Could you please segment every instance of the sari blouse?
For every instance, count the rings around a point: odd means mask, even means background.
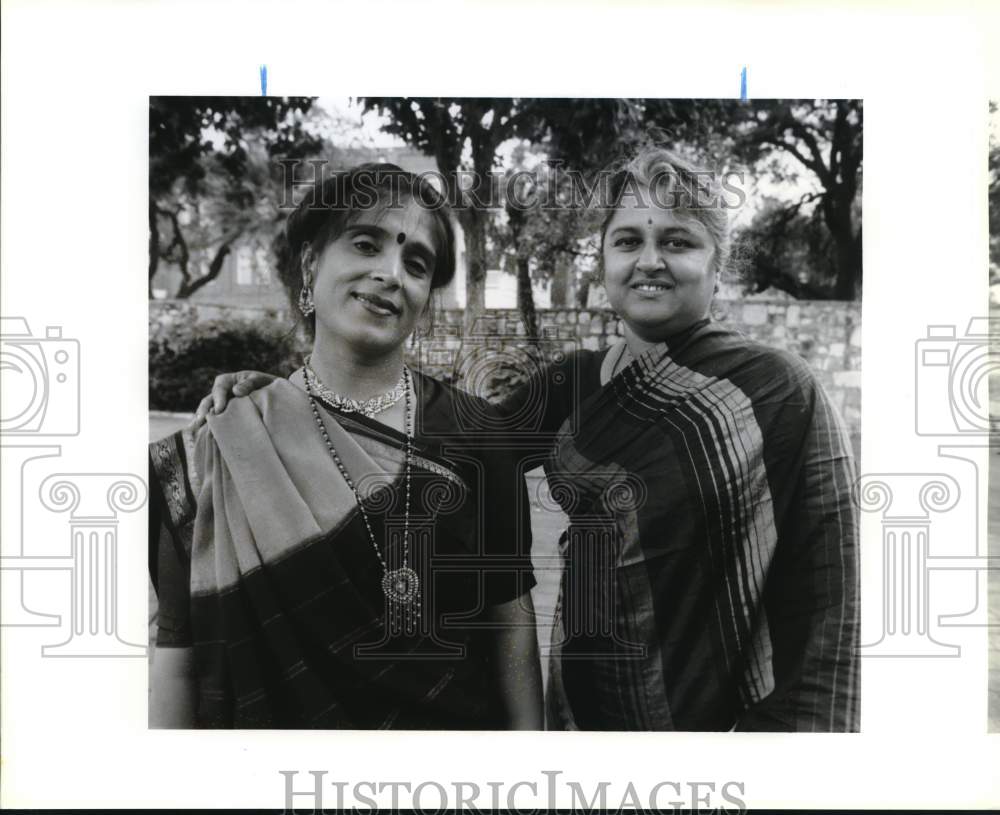
[[[513,458],[500,447],[457,429],[471,412],[458,413],[473,399],[436,380],[414,373],[416,404],[409,505],[410,548],[405,562],[420,576],[420,611],[409,618],[386,600],[381,587],[383,571],[356,500],[325,445],[304,391],[283,379],[244,398],[234,399],[193,438],[186,430],[151,445],[150,571],[159,598],[157,647],[193,647],[197,676],[197,723],[198,727],[494,729],[505,727],[491,643],[495,635],[483,612],[520,596],[534,584],[530,560],[530,530],[525,482]],[[390,569],[403,565],[402,546],[406,501],[405,436],[374,420],[341,412],[317,399],[325,427],[365,506],[372,533]],[[486,403],[475,399],[473,415],[490,416]]]
[[[542,371],[503,411],[517,420],[521,439],[534,438],[538,451],[547,451],[544,465],[551,493],[570,519],[559,545],[564,564],[550,653],[547,710],[549,727],[606,730],[857,730],[858,688],[857,516],[851,493],[855,478],[850,443],[838,414],[805,362],[793,354],[762,346],[727,328],[706,320],[650,349],[603,386],[599,377],[605,352],[577,352]]]

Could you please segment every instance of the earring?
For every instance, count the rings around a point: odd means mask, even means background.
[[[315,272],[313,251],[309,243],[304,243],[301,248],[300,255],[302,278],[302,285],[298,300],[298,307],[302,314],[307,317],[315,311],[315,305],[312,297],[311,284]]]
[[[304,285],[300,291],[300,294],[298,300],[298,306],[303,316],[308,316],[315,311],[315,305],[312,298],[312,294],[310,289]]]

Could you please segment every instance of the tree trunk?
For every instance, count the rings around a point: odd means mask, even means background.
[[[183,293],[190,283],[190,274],[189,270],[190,252],[181,230],[177,213],[172,211],[162,211],[171,221],[173,233],[173,238],[165,253],[169,259],[174,247],[177,247],[178,255],[176,259],[181,275],[181,284],[175,297],[182,298],[188,295]]]
[[[862,237],[863,227],[859,225],[857,233],[854,238],[852,247],[853,251],[853,265],[856,271],[854,278],[854,299],[860,299],[862,290],[863,278],[863,244]]]
[[[153,279],[158,269],[160,253],[158,221],[157,223],[158,214],[155,201],[150,200],[149,205],[149,249],[148,272],[148,295],[151,300],[153,297],[153,289],[152,285]]]
[[[515,267],[517,286],[517,306],[525,331],[528,342],[536,348],[539,344],[539,336],[537,316],[533,295],[530,267],[530,250],[525,244],[524,232],[526,219],[524,211],[508,206],[506,210],[511,234],[511,243],[515,253]]]
[[[569,300],[568,281],[569,272],[567,264],[560,260],[556,262],[551,278],[550,298],[551,308],[566,308],[570,306]]]
[[[192,281],[184,280],[176,296],[179,299],[186,299],[199,289],[218,277],[222,270],[224,262],[231,250],[231,245],[236,238],[235,235],[221,245],[212,259],[207,274]]]
[[[861,263],[861,236],[854,233],[850,207],[853,196],[853,191],[848,199],[845,192],[835,197],[830,196],[824,200],[823,212],[825,221],[835,244],[836,260],[836,280],[834,290],[834,298],[840,300],[856,300],[862,272]]]
[[[578,280],[578,286],[576,294],[576,303],[579,309],[587,309],[588,307],[590,285],[591,283],[590,279],[586,277],[580,277]]]
[[[517,276],[517,299],[519,312],[524,325],[528,341],[536,347],[539,343],[539,336],[537,316],[533,295],[530,274],[529,258],[519,255],[516,262]]]
[[[853,241],[845,245],[839,240],[836,245],[837,271],[834,292],[834,298],[838,300],[855,300],[855,253],[852,245]]]
[[[460,214],[460,220],[465,236],[466,258],[466,304],[463,323],[465,336],[470,334],[485,310],[486,256],[485,213],[469,208]]]

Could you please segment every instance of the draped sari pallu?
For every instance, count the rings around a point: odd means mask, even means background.
[[[552,495],[571,519],[560,545],[565,564],[553,633],[547,706],[550,727],[613,730],[852,730],[857,728],[857,517],[849,495],[855,477],[848,439],[824,392],[801,359],[753,343],[715,324],[703,324],[667,345],[656,346],[605,385],[583,395],[573,416],[564,420],[546,468]]]
[[[160,602],[158,646],[193,646],[198,673],[198,727],[414,728],[494,728],[499,706],[488,680],[488,653],[472,622],[485,605],[475,513],[469,511],[470,486],[464,473],[415,444],[412,465],[409,564],[419,575],[423,601],[416,617],[395,613],[381,591],[382,571],[354,496],[322,442],[307,398],[296,386],[281,380],[247,398],[234,400],[194,440],[186,431],[151,446],[152,472],[161,489],[151,517],[151,566]],[[373,530],[390,569],[401,566],[405,495],[403,437],[366,420],[323,411],[323,424],[364,502]],[[449,564],[443,571],[431,561]]]

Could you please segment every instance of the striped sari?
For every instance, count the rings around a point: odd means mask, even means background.
[[[197,674],[197,726],[202,727],[257,728],[355,728],[492,729],[504,726],[485,608],[517,597],[531,586],[528,521],[515,508],[525,505],[524,483],[506,457],[454,432],[454,391],[434,380],[415,374],[417,432],[412,463],[409,565],[421,576],[422,607],[410,630],[389,609],[381,588],[382,570],[355,499],[323,442],[305,394],[296,384],[282,379],[244,399],[236,399],[195,438],[185,431],[150,446],[151,483],[157,486],[150,517],[150,567],[158,597],[158,648],[193,647]],[[365,501],[372,530],[390,568],[400,567],[405,497],[403,436],[378,422],[322,405],[322,418],[341,459]]]
[[[704,321],[648,351],[603,386],[600,382],[604,354],[581,352],[552,370],[533,388],[545,394],[537,427],[556,433],[545,467],[551,493],[571,519],[560,545],[565,566],[553,633],[547,705],[549,727],[600,730],[752,730],[849,731],[858,727],[858,664],[857,516],[850,494],[855,477],[850,444],[837,414],[806,364],[796,356],[759,345],[722,326]],[[506,410],[525,409],[514,401]]]

